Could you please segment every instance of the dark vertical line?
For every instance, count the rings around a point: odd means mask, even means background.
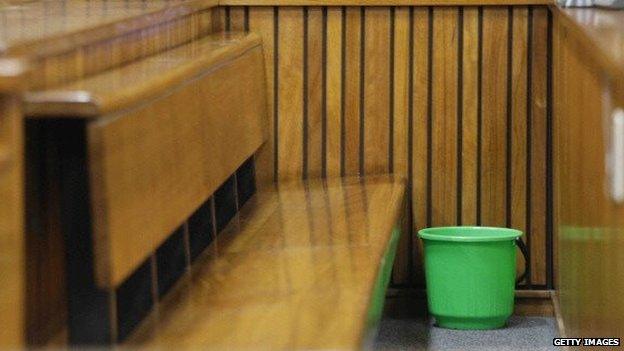
[[[365,104],[365,66],[366,62],[365,57],[365,44],[366,40],[365,35],[365,23],[366,7],[362,6],[360,9],[360,65],[359,79],[360,77],[359,85],[360,89],[359,104],[360,119],[359,132],[359,174],[364,176],[365,168]]]
[[[476,219],[477,225],[481,225],[481,195],[482,179],[481,175],[482,163],[482,122],[483,108],[482,93],[483,59],[483,7],[479,7],[478,14],[478,62],[477,67],[478,75],[477,98],[478,109],[477,118],[477,173],[476,206]]]
[[[430,227],[432,223],[432,146],[432,123],[433,121],[432,108],[433,94],[432,96],[433,80],[432,74],[433,64],[432,60],[433,58],[433,32],[434,28],[433,17],[433,7],[428,7],[428,56],[427,69],[428,73],[427,80],[427,196],[427,208],[426,212],[427,220],[427,227]]]
[[[457,87],[458,91],[457,96],[457,143],[456,147],[457,167],[457,188],[456,221],[457,225],[462,225],[462,212],[463,190],[462,178],[463,178],[462,147],[463,141],[463,68],[463,55],[464,49],[463,45],[464,31],[464,8],[460,6],[458,9],[458,56],[458,64]]]
[[[532,284],[531,259],[531,174],[531,167],[532,159],[531,155],[532,149],[531,145],[532,141],[531,133],[532,129],[532,94],[533,42],[533,8],[529,7],[528,11],[527,56],[527,95],[526,99],[527,119],[527,125],[526,138],[527,142],[526,147],[526,238],[528,255],[527,256],[529,272],[527,272],[527,283],[530,289]]]
[[[513,41],[513,6],[508,6],[508,22],[507,45],[507,74],[506,111],[506,226],[511,228],[512,195],[512,170],[513,164],[511,159],[512,157],[512,104],[512,79],[513,49],[512,45]]]
[[[321,169],[322,178],[327,178],[327,104],[327,29],[327,7],[323,7],[322,14],[322,74],[322,89],[321,93],[322,107],[321,125],[322,129],[321,156]]]
[[[553,24],[552,19],[552,13],[549,8],[548,12],[547,43],[547,143],[546,147],[547,157],[546,169],[547,173],[546,182],[547,196],[547,228],[546,233],[547,237],[546,246],[547,262],[546,260],[547,280],[547,289],[554,289],[554,282],[553,269],[554,265],[553,258],[553,217],[554,209],[553,196],[554,190],[553,169],[554,165],[553,160],[553,106],[552,107],[553,99],[553,73],[552,69],[553,61],[553,35],[552,28]]]
[[[302,172],[302,178],[305,179],[308,177],[308,136],[309,132],[308,127],[309,112],[308,107],[308,38],[308,8],[303,6],[303,63],[302,67],[303,71],[303,120],[302,155],[303,159]]]
[[[346,68],[346,24],[347,18],[345,5],[342,8],[341,38],[341,101],[340,119],[341,121],[340,146],[340,165],[341,169],[340,173],[343,178],[346,172],[345,157],[345,152],[346,134],[345,127],[346,123],[345,118],[345,98],[346,94],[345,90]]]
[[[413,178],[413,112],[413,97],[414,67],[413,63],[414,55],[414,8],[410,6],[409,13],[409,45],[408,87],[408,190],[408,199],[411,199],[412,198]],[[411,282],[414,275],[414,259],[415,261],[413,250],[413,229],[414,225],[413,214],[413,202],[408,200],[409,231],[410,238],[409,243],[409,269],[408,269],[410,280]]]
[[[245,6],[244,9],[244,29],[247,33],[250,29],[249,20],[249,13],[250,9],[249,6]]]
[[[273,66],[274,64],[273,85],[274,89],[273,93],[274,107],[273,115],[274,121],[274,133],[273,137],[274,145],[274,182],[277,182],[279,169],[279,147],[278,143],[279,137],[278,133],[279,129],[279,114],[278,110],[279,104],[279,98],[278,94],[279,90],[279,7],[275,5],[274,10],[274,49]]]
[[[225,9],[225,26],[227,31],[231,31],[231,8],[230,6],[226,6]]]
[[[390,81],[389,88],[389,136],[388,155],[389,157],[388,170],[389,174],[394,172],[394,112],[395,108],[394,103],[394,88],[395,82],[394,80],[395,62],[394,58],[395,54],[395,45],[394,41],[395,37],[395,7],[390,7],[390,31],[389,40],[390,44],[389,57],[389,77]]]

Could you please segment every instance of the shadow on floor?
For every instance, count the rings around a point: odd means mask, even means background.
[[[555,319],[547,317],[536,317],[514,316],[510,318],[506,327],[501,329],[484,331],[466,331],[445,329],[436,327],[432,318],[427,315],[426,308],[426,299],[388,298],[374,346],[375,350],[533,350],[556,350],[552,345],[552,339],[557,336]]]

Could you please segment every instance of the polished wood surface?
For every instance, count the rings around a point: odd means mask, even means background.
[[[509,5],[540,5],[555,4],[550,0],[334,0],[330,1],[324,0],[219,0],[219,5],[223,6],[227,5],[244,6],[242,5],[253,6],[471,6],[494,5],[506,6]]]
[[[140,28],[186,16],[194,12],[218,5],[216,0],[192,0],[176,1],[162,0],[140,1],[133,0],[129,1],[115,0],[111,1],[55,0],[17,2],[11,5],[0,6],[0,33],[0,51],[5,55],[41,54],[66,51],[72,47],[83,45],[90,42],[122,36]]]
[[[232,57],[213,66],[204,66],[204,74],[197,79],[178,86],[169,86],[170,93],[128,112],[107,117],[88,125],[88,144],[93,204],[96,257],[98,268],[98,280],[102,286],[116,286],[126,278],[164,239],[232,174],[241,163],[255,152],[265,139],[266,101],[261,47],[256,45],[238,57]]]
[[[289,7],[229,6],[222,11],[224,29],[249,30],[262,36],[266,65],[271,137],[258,156],[258,176],[267,181],[390,172],[407,177],[411,183],[414,230],[433,225],[475,224],[511,226],[525,231],[532,251],[530,285],[543,288],[551,283],[549,244],[548,141],[550,137],[548,85],[548,49],[549,14],[547,6],[426,7]],[[406,266],[395,274],[395,284],[422,285],[420,241],[413,236],[402,243],[397,261]]]
[[[24,186],[23,167],[23,131],[19,100],[15,93],[5,92],[0,96],[0,200],[0,245],[0,326],[0,348],[19,348],[25,344],[25,317],[26,311],[25,296],[26,266],[25,251],[23,191]]]
[[[567,337],[587,337],[597,335],[610,335],[614,337],[624,337],[624,303],[620,296],[624,288],[624,268],[622,264],[622,253],[624,249],[624,207],[615,203],[609,194],[610,185],[609,168],[609,155],[611,148],[612,112],[616,107],[624,108],[624,96],[613,89],[609,83],[618,78],[611,75],[611,71],[588,50],[586,38],[578,36],[577,29],[570,28],[570,24],[563,16],[555,16],[554,47],[555,76],[554,99],[556,132],[554,141],[556,196],[555,208],[557,216],[558,295],[561,317]]]
[[[366,321],[372,298],[373,290],[390,236],[404,209],[405,182],[390,175],[363,179],[353,178],[291,183],[281,183],[276,188],[266,189],[253,197],[198,261],[191,275],[161,302],[160,306],[137,331],[125,345],[131,347],[157,348],[246,349],[360,349],[368,327]]]
[[[571,37],[584,47],[589,57],[597,63],[609,76],[610,83],[618,90],[618,94],[624,94],[624,12],[598,8],[584,9],[553,8],[553,11],[558,18],[559,23],[564,26]]]
[[[25,96],[25,113],[30,117],[49,117],[56,118],[60,116],[80,118],[93,118],[123,110],[129,109],[166,94],[190,81],[201,77],[211,70],[234,60],[251,50],[260,46],[260,38],[253,34],[237,33],[215,33],[188,44],[144,59],[133,63],[64,85],[43,90],[28,92]]]

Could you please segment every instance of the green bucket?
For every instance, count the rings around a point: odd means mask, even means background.
[[[516,242],[524,254],[526,250],[520,238],[522,231],[505,228],[483,227],[438,227],[419,230],[419,235],[424,244],[425,268],[429,311],[435,317],[437,326],[454,329],[493,329],[503,327],[513,311],[516,268]]]

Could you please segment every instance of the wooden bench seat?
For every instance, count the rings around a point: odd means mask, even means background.
[[[202,349],[352,349],[361,347],[367,332],[379,315],[393,260],[400,229],[400,221],[404,211],[405,182],[390,176],[380,176],[365,179],[349,178],[325,181],[316,180],[305,183],[281,184],[276,188],[262,191],[252,197],[197,261],[189,279],[181,280],[155,311],[127,342],[128,346],[169,349],[179,348]]]

